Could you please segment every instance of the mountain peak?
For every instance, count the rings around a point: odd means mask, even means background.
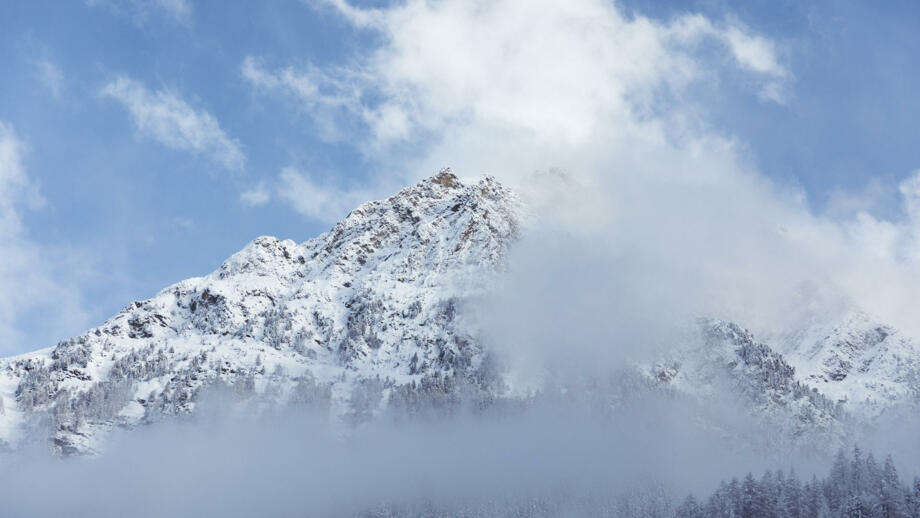
[[[384,200],[365,202],[327,232],[302,243],[259,236],[208,275],[179,282],[145,301],[132,303],[101,326],[44,351],[0,361],[0,447],[50,430],[53,450],[65,454],[99,451],[102,437],[113,427],[128,427],[194,411],[202,392],[213,386],[230,387],[234,393],[280,404],[302,401],[324,404],[338,418],[365,420],[386,398],[407,397],[421,386],[447,390],[446,380],[470,378],[478,385],[490,378],[477,374],[483,357],[473,329],[460,323],[460,307],[489,289],[492,279],[504,268],[507,251],[520,234],[523,206],[515,194],[490,177],[465,185],[448,168]]]
[[[441,170],[438,174],[431,178],[431,181],[445,187],[449,188],[454,186],[454,184],[457,180],[457,176],[453,174],[451,168],[448,167]]]

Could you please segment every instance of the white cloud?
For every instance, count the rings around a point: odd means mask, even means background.
[[[775,50],[772,42],[760,36],[752,36],[735,27],[730,27],[722,34],[730,48],[733,55],[739,64],[765,77],[759,93],[762,99],[782,104],[785,103],[785,84],[789,74],[777,61]]]
[[[758,80],[760,88],[758,95],[763,100],[784,104],[786,84],[792,74],[779,63],[775,43],[767,38],[750,32],[744,25],[737,22],[728,22],[717,24],[700,15],[689,15],[681,18],[672,26],[673,34],[680,40],[689,44],[707,38],[722,42],[727,48],[738,66],[754,75]]]
[[[361,103],[360,78],[350,77],[348,69],[340,69],[336,77],[312,66],[306,66],[301,69],[296,69],[290,66],[273,71],[267,70],[261,60],[248,55],[241,65],[241,75],[257,90],[268,92],[279,92],[296,100],[317,124],[320,136],[330,140],[345,137],[346,133],[340,130],[337,124],[341,119],[342,114],[358,113],[363,109]]]
[[[266,70],[260,60],[248,55],[241,64],[241,72],[244,78],[257,88],[268,90],[281,90],[295,97],[311,108],[318,106],[341,107],[356,110],[360,109],[360,90],[354,78],[348,76],[348,69],[341,70],[342,78],[336,78],[313,66],[308,66],[299,71],[289,66],[274,72]]]
[[[916,170],[912,176],[904,180],[899,186],[899,190],[905,201],[905,208],[912,223],[920,227],[920,170]]]
[[[733,55],[739,64],[757,73],[782,78],[788,74],[785,68],[778,64],[773,42],[763,37],[746,33],[739,28],[732,26],[723,32],[722,36],[728,44]]]
[[[54,63],[47,59],[43,59],[32,62],[36,69],[36,77],[41,84],[49,91],[54,99],[59,99],[63,90],[64,80],[63,74],[60,68]]]
[[[899,193],[889,185],[886,185],[878,179],[871,179],[867,184],[859,188],[844,189],[838,186],[828,190],[824,211],[829,216],[838,220],[851,219],[862,213],[890,216],[897,212]]]
[[[552,1],[454,1],[436,2],[409,1],[386,9],[360,10],[341,0],[325,1],[357,26],[376,31],[385,43],[353,66],[322,70],[308,66],[299,71],[289,66],[274,73],[265,71],[252,57],[243,62],[244,75],[255,85],[285,91],[312,106],[333,104],[349,110],[368,126],[378,145],[449,131],[449,127],[472,119],[498,128],[525,127],[536,136],[572,142],[591,138],[597,128],[611,120],[623,120],[636,110],[651,109],[664,93],[680,94],[682,86],[709,74],[713,64],[698,61],[700,42],[721,42],[741,70],[753,75],[762,98],[780,102],[789,72],[779,63],[773,42],[733,22],[715,23],[700,15],[684,15],[666,23],[624,15],[614,3],[601,0]]]
[[[53,344],[40,341],[58,338],[83,327],[87,319],[76,283],[78,276],[70,263],[70,255],[52,247],[40,245],[29,238],[23,219],[23,210],[41,208],[44,204],[34,181],[28,175],[23,162],[26,146],[9,125],[0,121],[0,259],[0,355],[6,355]],[[34,320],[36,311],[46,315],[36,327]]]
[[[298,212],[313,219],[328,222],[333,222],[342,218],[351,210],[372,198],[370,191],[360,189],[350,190],[341,189],[333,185],[319,182],[306,173],[288,167],[281,171],[275,193],[278,199],[286,203]]]
[[[35,186],[30,180],[22,163],[22,156],[25,151],[25,145],[16,135],[10,126],[0,121],[0,236],[7,238],[17,236],[21,231],[20,209],[23,205],[30,208],[38,208],[44,203]]]
[[[170,148],[205,154],[228,169],[241,169],[245,162],[245,157],[237,141],[228,137],[213,116],[204,110],[195,109],[174,92],[167,90],[151,91],[138,81],[122,76],[104,86],[101,93],[122,103],[131,115],[139,134],[153,139]]]
[[[265,182],[261,182],[253,188],[245,191],[240,196],[241,202],[245,205],[251,207],[264,205],[269,202],[271,198],[271,194]]]
[[[377,9],[366,9],[356,8],[350,5],[347,0],[320,0],[317,2],[314,0],[302,0],[306,3],[324,3],[330,5],[347,18],[349,22],[358,27],[381,27],[381,11]]]
[[[376,197],[376,190],[357,188],[350,189],[341,187],[336,184],[334,177],[330,175],[321,180],[310,174],[292,167],[284,167],[275,180],[260,182],[254,187],[241,193],[240,200],[243,205],[250,207],[262,206],[274,198],[307,218],[327,223],[336,222],[357,206]]]

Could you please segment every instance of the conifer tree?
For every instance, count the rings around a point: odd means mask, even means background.
[[[884,467],[880,479],[880,491],[879,500],[880,514],[881,518],[900,518],[905,517],[905,499],[904,490],[901,485],[892,457],[888,455],[885,460]]]

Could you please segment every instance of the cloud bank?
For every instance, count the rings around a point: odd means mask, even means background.
[[[54,460],[32,451],[0,456],[0,494],[8,511],[18,516],[124,516],[373,516],[370,510],[392,504],[448,506],[455,503],[466,509],[493,502],[502,505],[564,497],[613,499],[656,481],[668,497],[711,490],[719,479],[742,470],[769,466],[789,468],[784,460],[731,451],[718,437],[687,426],[694,409],[663,400],[652,400],[607,417],[589,412],[586,408],[552,404],[503,415],[456,415],[433,421],[392,422],[385,418],[345,432],[317,416],[290,411],[283,414],[228,418],[226,410],[182,423],[165,423],[117,435],[104,455],[90,459]],[[488,515],[504,516],[510,513],[498,511]]]

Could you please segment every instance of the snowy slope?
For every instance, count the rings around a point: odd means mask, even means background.
[[[699,338],[678,346],[665,353],[666,359],[646,369],[650,376],[663,386],[675,391],[715,405],[733,401],[738,396],[756,420],[781,431],[780,436],[769,439],[776,445],[799,444],[833,449],[843,445],[847,438],[846,415],[841,405],[823,395],[798,376],[795,368],[779,353],[768,345],[755,339],[751,332],[733,323],[710,319],[701,319],[699,323]]]
[[[863,311],[853,311],[840,322],[830,325],[819,325],[777,339],[777,346],[801,378],[830,398],[841,403],[848,411],[867,419],[876,418],[888,408],[899,403],[917,398],[920,387],[920,345],[891,326],[882,323]]]

